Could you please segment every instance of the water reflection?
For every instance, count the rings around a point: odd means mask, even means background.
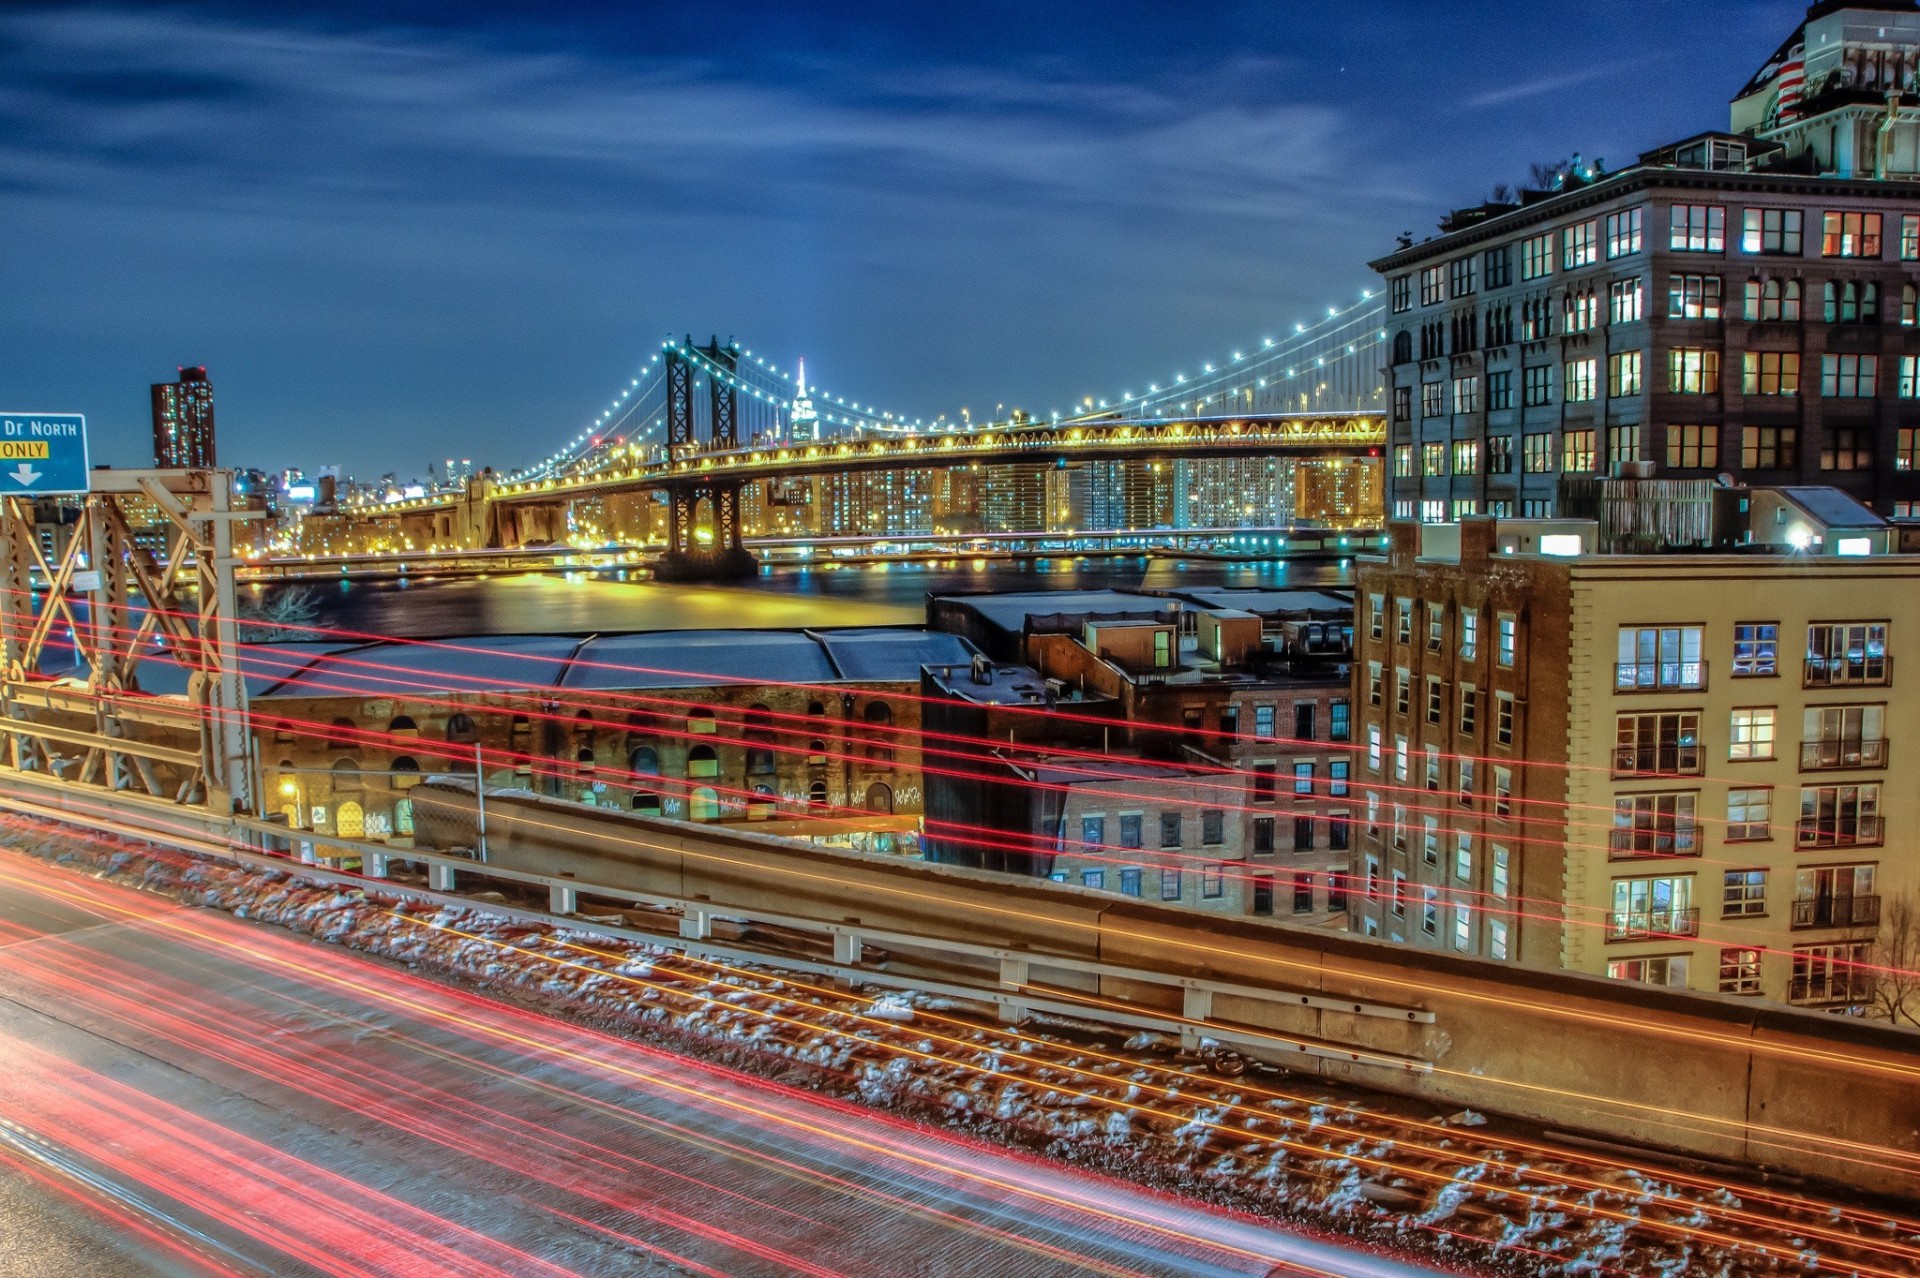
[[[1067,558],[1016,564],[955,561],[886,564],[885,571],[851,566],[772,570],[752,581],[719,585],[672,585],[608,575],[528,573],[480,578],[347,583],[314,588],[320,603],[319,625],[401,636],[749,627],[756,628],[908,624],[923,621],[928,593],[995,591],[1163,588],[1180,585],[1291,586],[1345,583],[1348,571],[1329,563],[1181,561],[1145,558],[1085,560]]]

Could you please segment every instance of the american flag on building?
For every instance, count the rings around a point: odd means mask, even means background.
[[[1803,43],[1797,43],[1792,47],[1781,67],[1778,80],[1778,97],[1775,115],[1776,123],[1786,123],[1799,117],[1805,74],[1805,51]]]

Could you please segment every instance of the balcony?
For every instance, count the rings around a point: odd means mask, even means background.
[[[1802,743],[1800,765],[1801,771],[1814,771],[1886,768],[1888,745],[1887,739],[1851,738],[1807,741]]]
[[[1880,922],[1881,897],[1875,894],[1847,897],[1822,897],[1795,899],[1792,903],[1791,929],[1874,927]]]
[[[1658,908],[1646,910],[1610,912],[1608,940],[1614,941],[1697,936],[1699,928],[1699,910],[1695,908],[1682,909]]]
[[[1702,771],[1702,756],[1698,745],[1669,745],[1643,747],[1621,746],[1614,750],[1612,772],[1614,776],[1686,776],[1700,775]]]
[[[1706,688],[1707,664],[1703,661],[1659,661],[1616,663],[1616,693],[1697,690]]]
[[[1875,985],[1870,973],[1855,971],[1840,971],[1828,975],[1795,977],[1789,982],[1788,1001],[1794,1004],[1808,1006],[1834,1006],[1866,1003],[1872,999]]]
[[[1804,666],[1803,687],[1810,688],[1861,686],[1886,686],[1890,684],[1891,658],[1883,654],[1873,655],[1857,651],[1845,654],[1826,657],[1808,655]]]
[[[1833,847],[1876,846],[1883,842],[1882,820],[1877,816],[1861,816],[1848,820],[1799,820],[1796,829],[1798,847]]]
[[[1689,824],[1686,828],[1670,831],[1658,831],[1646,829],[1617,829],[1611,832],[1610,847],[1614,859],[1645,857],[1682,857],[1699,855],[1699,850],[1694,829]]]

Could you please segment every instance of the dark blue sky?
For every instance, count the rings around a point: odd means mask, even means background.
[[[182,363],[207,363],[216,385],[223,462],[415,473],[449,453],[513,467],[581,428],[668,331],[732,335],[848,397],[924,416],[1005,401],[1044,411],[1180,369],[1355,297],[1396,232],[1428,233],[1439,212],[1576,149],[1617,166],[1660,141],[1726,123],[1726,101],[1801,16],[1793,2],[1401,3],[756,4],[251,3],[228,5],[5,5],[0,22],[0,408],[87,412],[97,461],[145,461],[147,385]]]

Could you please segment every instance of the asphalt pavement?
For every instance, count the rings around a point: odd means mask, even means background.
[[[1425,1272],[1206,1207],[671,1054],[424,979],[400,968],[211,911],[195,910],[0,851],[0,1274],[103,1278],[137,1274],[548,1275],[1129,1275],[1302,1274],[1390,1278]]]

